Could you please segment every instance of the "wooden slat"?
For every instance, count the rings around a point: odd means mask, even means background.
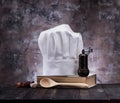
[[[55,100],[58,100],[56,99],[60,100],[64,100],[73,99],[74,97],[75,90],[74,92],[73,90],[75,89],[64,88],[60,88],[56,90],[56,96],[55,94],[52,98]],[[76,91],[76,93],[77,93],[77,92]]]
[[[24,99],[30,99],[28,98],[33,99],[39,99],[39,100],[43,99],[45,94],[46,94],[47,90],[39,88],[31,88],[31,89],[26,95],[25,97],[24,95]]]
[[[90,99],[95,100],[93,99],[100,100],[109,100],[108,96],[106,94],[104,88],[100,85],[98,85],[94,87],[89,89],[88,92],[89,90]]]
[[[27,95],[25,94],[29,91],[30,87],[29,89],[27,88],[28,89],[24,88],[10,87],[4,87],[6,88],[2,88],[0,94],[0,99],[6,99],[10,100],[11,99],[21,99],[25,96],[23,95]]]
[[[99,84],[95,86],[95,87],[87,89],[72,88],[66,87],[61,87],[59,86],[47,89],[41,88],[43,87],[35,88],[18,88],[14,86],[12,87],[0,87],[0,100],[20,100],[22,102],[26,102],[26,100],[67,100],[66,103],[68,103],[68,99],[69,100],[73,102],[81,103],[95,103],[93,102],[102,103],[120,103],[120,84],[107,84],[101,85]]]
[[[52,88],[48,89],[43,89],[46,90],[45,94],[43,94],[42,99],[47,100],[52,100],[53,98],[56,94],[56,89]]]
[[[105,91],[108,96],[108,98],[112,99],[110,100],[115,99],[113,100],[117,99],[115,100],[120,99],[120,84],[110,84],[112,85],[108,84],[104,84],[104,85],[101,86],[103,87]]]

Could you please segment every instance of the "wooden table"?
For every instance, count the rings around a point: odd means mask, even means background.
[[[57,102],[59,100],[63,101],[67,103],[71,102],[84,103],[96,103],[94,102],[101,103],[120,103],[120,84],[103,84],[101,85],[99,84],[95,86],[95,87],[87,89],[70,88],[62,87],[56,87],[48,89],[40,88],[42,87],[36,88],[17,88],[16,86],[4,87],[0,87],[0,99],[2,102],[6,101],[10,102],[11,100],[16,102],[21,102],[23,103],[27,101],[27,102],[33,100],[40,103],[41,99],[43,102],[44,100],[48,101]]]

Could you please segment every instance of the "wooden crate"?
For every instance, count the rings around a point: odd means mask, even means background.
[[[39,83],[42,78],[47,78],[45,77],[50,78],[56,81],[56,82],[69,83],[85,83],[89,85],[89,87],[92,87],[96,85],[96,74],[91,74],[86,77],[74,76],[37,76],[37,82],[39,87],[41,85]]]

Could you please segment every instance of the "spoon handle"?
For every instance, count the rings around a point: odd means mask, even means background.
[[[57,83],[57,85],[66,86],[71,86],[83,88],[89,88],[88,84],[82,83]]]

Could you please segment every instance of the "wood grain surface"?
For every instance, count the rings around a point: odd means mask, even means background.
[[[55,100],[70,101],[68,100],[79,102],[77,101],[84,103],[88,103],[89,100],[89,103],[92,103],[96,101],[98,103],[120,103],[120,84],[102,84],[100,85],[96,85],[95,87],[87,89],[69,88],[63,87],[57,86],[59,87],[54,87],[49,89],[45,89],[41,87],[37,88],[19,88],[15,86],[7,87],[0,87],[0,98],[1,102],[3,99],[4,101],[9,100],[9,101],[12,100],[25,102],[31,100],[35,100],[39,101],[44,100],[50,100],[57,101]]]

